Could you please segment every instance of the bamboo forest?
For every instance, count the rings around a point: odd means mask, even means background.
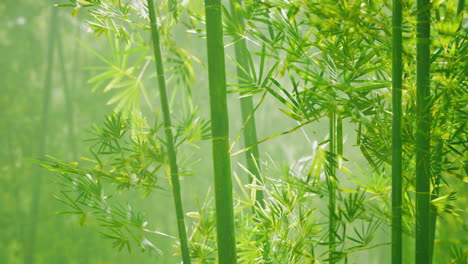
[[[468,264],[468,133],[468,6],[464,0],[105,0],[1,0],[0,5],[0,264],[131,264],[135,263],[186,264]]]

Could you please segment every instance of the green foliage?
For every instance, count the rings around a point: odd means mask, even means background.
[[[322,210],[326,209],[323,205],[322,199],[326,199],[329,194],[326,181],[321,177],[321,172],[326,163],[325,150],[319,149],[314,157],[300,162],[286,170],[277,171],[270,169],[262,175],[263,182],[257,182],[250,184],[243,184],[241,179],[236,176],[239,189],[235,198],[235,203],[237,238],[237,250],[240,262],[245,263],[317,263],[327,260],[326,249],[328,245],[327,236],[328,224],[324,221]],[[338,209],[336,217],[338,225],[344,230],[351,228],[353,234],[337,233],[337,246],[340,250],[335,254],[336,260],[347,259],[349,255],[384,244],[375,243],[374,238],[383,221],[379,212],[371,209],[381,202],[367,196],[365,191],[359,190],[355,191],[342,189],[340,185],[341,194],[337,196],[337,205]],[[209,205],[211,202],[209,198],[195,213],[191,213],[195,220],[195,225],[192,232],[191,240],[192,256],[201,263],[216,262],[215,225],[215,215]],[[257,191],[263,191],[265,199],[264,207],[254,200]],[[267,168],[275,168],[274,164],[265,163],[262,167]],[[258,234],[264,239],[259,241]]]
[[[104,233],[105,237],[114,239],[114,246],[120,249],[126,248],[130,249],[132,240],[143,250],[148,249],[159,251],[148,239],[144,234],[160,234],[145,227],[149,223],[143,220],[143,214],[134,211],[130,205],[126,207],[113,200],[113,196],[128,190],[141,190],[144,198],[156,189],[166,189],[160,183],[160,178],[169,178],[170,173],[166,143],[158,135],[163,127],[158,123],[153,127],[149,127],[145,119],[136,115],[126,118],[119,114],[113,114],[106,119],[102,126],[94,126],[92,130],[93,138],[88,141],[92,142],[90,149],[91,158],[82,157],[83,165],[75,161],[68,162],[49,156],[37,161],[45,168],[60,175],[62,189],[59,194],[54,196],[72,210],[60,213],[80,215],[80,225],[84,225],[90,216],[94,216],[99,224],[107,229],[109,233]],[[194,123],[190,128],[179,127],[176,131],[179,139],[178,145],[193,144],[200,137],[200,132]],[[184,167],[184,164],[192,164],[188,161],[179,162],[181,175],[189,175],[189,168]],[[206,133],[201,136],[207,138]]]
[[[117,173],[111,175],[99,169],[87,169],[79,167],[76,163],[70,164],[51,157],[46,157],[48,158],[42,161],[42,166],[52,171],[60,173],[61,179],[62,191],[55,198],[68,206],[72,210],[68,211],[58,212],[61,214],[71,214],[80,216],[79,223],[81,227],[87,222],[89,217],[95,217],[101,227],[108,231],[101,232],[105,238],[113,239],[113,246],[121,250],[124,248],[131,250],[131,241],[134,241],[143,250],[151,249],[159,253],[159,249],[146,239],[147,233],[157,233],[161,235],[165,234],[145,229],[149,222],[145,221],[142,214],[134,211],[130,205],[124,206],[112,201],[112,196],[106,194],[104,187],[105,181],[112,181],[126,184],[125,175],[122,176]]]

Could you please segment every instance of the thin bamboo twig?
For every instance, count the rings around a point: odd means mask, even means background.
[[[392,246],[391,248],[392,264],[402,264],[402,250],[403,246],[402,231],[402,139],[401,128],[402,106],[402,46],[402,9],[401,0],[393,0],[392,23],[392,110],[393,114],[392,119],[392,202]]]
[[[418,0],[417,3],[417,52],[416,85],[417,92],[416,113],[416,241],[415,264],[431,264],[430,239],[430,184],[431,180],[430,167],[430,124],[431,120],[430,83],[430,16],[431,6],[430,0]]]
[[[49,25],[49,31],[46,70],[43,92],[43,101],[41,117],[39,126],[39,140],[38,155],[45,155],[47,144],[47,140],[50,106],[52,86],[54,59],[54,54],[56,41],[57,27],[57,9],[52,7]],[[39,208],[41,204],[42,176],[40,175],[32,175],[34,176],[31,180],[33,188],[32,197],[29,220],[30,221],[28,238],[26,244],[24,259],[24,264],[31,264],[35,263],[36,247]]]
[[[210,105],[212,136],[212,148],[214,175],[216,215],[217,233],[218,262],[222,264],[230,264],[237,263],[235,234],[233,201],[232,190],[232,181],[229,148],[229,122],[227,105],[226,90],[225,55],[224,53],[222,16],[220,0],[205,0],[206,27],[209,82]]]
[[[155,10],[154,1],[152,0],[147,0],[150,21],[152,42],[153,46],[153,53],[155,61],[160,95],[160,99],[164,123],[164,128],[167,146],[168,156],[169,158],[172,189],[176,212],[177,224],[182,254],[182,259],[184,264],[190,264],[191,262],[187,236],[181,195],[176,151],[174,145],[174,140],[173,136],[169,105],[167,97],[166,83],[165,78],[161,52],[159,35]]]

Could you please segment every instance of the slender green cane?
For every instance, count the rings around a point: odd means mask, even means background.
[[[343,156],[343,119],[341,115],[337,113],[336,118],[336,137],[337,135],[336,144],[336,152],[337,156],[341,159]]]
[[[392,224],[392,245],[391,249],[392,253],[392,264],[402,264],[402,247],[403,243],[402,236],[402,140],[401,127],[402,105],[402,24],[402,9],[401,0],[393,0],[392,35],[392,109],[393,113],[392,120]]]
[[[417,91],[416,114],[416,213],[416,249],[415,256],[416,264],[426,264],[431,263],[430,238],[430,181],[431,177],[430,172],[430,124],[431,120],[430,83],[430,0],[417,0],[417,52],[416,87]]]
[[[244,147],[255,146],[245,152],[245,155],[247,164],[247,168],[257,180],[261,181],[259,168],[260,164],[260,156],[259,152],[255,118],[254,114],[252,113],[254,108],[252,96],[240,97],[241,112],[243,123],[248,119],[249,115],[252,115],[246,124],[243,131]],[[239,85],[245,84],[248,77],[247,72],[249,72],[249,66],[247,45],[246,40],[243,38],[234,44],[236,60],[240,67],[237,68],[237,73],[240,78]],[[244,24],[243,18],[234,4],[242,5],[240,0],[231,0],[230,3],[234,21],[239,27],[243,28]],[[263,191],[256,191],[256,200],[264,207],[263,195]],[[250,178],[250,182],[254,179]]]
[[[442,148],[443,144],[442,141],[439,141],[434,152],[435,157],[437,157],[433,165],[433,174],[434,180],[433,189],[431,195],[431,201],[439,197],[440,189],[440,182],[441,178],[442,166],[441,167],[443,157]],[[435,233],[437,224],[437,217],[438,211],[435,206],[431,204],[431,208],[430,223],[431,227],[430,228],[430,256],[432,260],[434,256]]]
[[[62,42],[60,35],[57,38],[57,47],[58,55],[61,71],[61,75],[64,94],[65,99],[66,117],[68,124],[69,134],[68,132],[69,144],[71,151],[70,157],[74,160],[77,156],[77,150],[75,132],[75,123],[73,109],[72,91],[72,87],[69,82],[66,70]]]
[[[148,5],[151,29],[151,34],[153,45],[153,50],[156,67],[162,112],[163,113],[164,127],[168,153],[170,166],[171,181],[175,206],[176,212],[177,224],[181,247],[183,264],[187,264],[191,263],[185,224],[181,195],[177,159],[173,136],[169,105],[168,103],[165,78],[161,52],[159,34],[157,26],[157,22],[154,4],[154,0],[147,0]]]
[[[218,260],[220,264],[230,264],[237,263],[236,256],[236,249],[234,219],[233,201],[232,192],[232,183],[229,147],[229,124],[226,93],[226,83],[225,58],[223,40],[223,31],[221,7],[221,0],[205,0],[206,27],[209,80],[210,110],[211,114],[212,142],[212,149],[214,173],[215,195],[216,212],[217,234]]]
[[[39,129],[39,136],[38,138],[39,142],[38,155],[44,155],[46,150],[47,142],[47,132],[49,117],[51,92],[52,88],[53,67],[55,44],[55,39],[57,32],[57,13],[56,8],[53,8],[51,12],[48,37],[47,66],[43,90],[43,101],[41,117],[41,123],[38,125]],[[38,218],[40,203],[41,199],[42,179],[41,175],[32,175],[34,176],[31,181],[33,188],[32,197],[29,220],[30,222],[29,229],[24,258],[24,264],[31,264],[35,263],[36,245]]]
[[[457,15],[461,14],[463,11],[465,3],[465,0],[459,0],[458,3],[457,11]]]
[[[254,106],[252,95],[246,97],[241,97],[240,102],[242,119],[245,126],[243,131],[244,147],[255,146],[245,152],[245,156],[248,169],[254,177],[249,177],[249,181],[252,182],[253,178],[257,179],[257,182],[262,182],[260,171],[260,156],[259,151],[255,117],[253,112]],[[248,78],[249,78],[248,73],[250,68],[249,63],[247,44],[246,39],[242,38],[234,44],[235,52],[235,57],[239,65],[237,68],[237,74],[241,79],[239,82],[240,85],[245,85]],[[242,4],[241,0],[231,0],[230,4],[233,20],[239,28],[244,28],[244,20],[238,9]],[[263,249],[263,258],[266,263],[270,263],[269,256],[269,246],[268,235],[261,236],[256,236],[258,241],[264,240]],[[263,208],[265,205],[264,200],[263,191],[257,189],[256,194],[256,200]],[[248,119],[247,123],[244,122]]]
[[[335,194],[336,172],[336,132],[336,118],[334,94],[331,99],[330,101],[329,118],[329,151],[328,158],[329,174],[327,178],[327,186],[329,193],[329,199],[328,203],[329,213],[329,228],[328,232],[329,240],[328,244],[329,246],[329,264],[335,264],[335,258],[336,244],[335,242],[336,238],[335,229],[336,231],[335,212]]]

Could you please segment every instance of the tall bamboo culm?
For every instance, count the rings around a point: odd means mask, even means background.
[[[465,0],[459,0],[458,2],[457,11],[457,15],[459,15],[463,12],[465,3]]]
[[[392,264],[402,264],[402,250],[403,246],[402,231],[402,139],[401,128],[402,106],[402,70],[403,66],[402,61],[402,9],[401,0],[393,0],[392,23],[392,110],[393,114],[392,119],[392,224],[392,244],[391,248]]]
[[[430,81],[430,0],[417,0],[417,43],[416,94],[416,177],[416,237],[415,260],[415,264],[431,264],[430,236],[430,184],[431,180],[430,167],[430,122],[431,122]]]
[[[47,60],[45,78],[43,90],[43,101],[42,110],[39,127],[39,134],[38,141],[39,139],[38,155],[45,155],[47,144],[47,132],[49,117],[53,75],[54,59],[54,55],[57,31],[57,12],[56,8],[52,8],[50,17],[48,37]],[[30,212],[29,221],[30,221],[28,235],[25,243],[26,247],[24,251],[24,264],[31,264],[35,263],[36,248],[36,244],[39,208],[40,207],[42,184],[42,179],[41,175],[34,175],[31,181],[33,187]]]
[[[255,146],[245,152],[247,168],[253,176],[248,179],[252,182],[254,176],[258,181],[262,181],[260,178],[260,157],[258,145],[255,116],[253,112],[254,108],[253,100],[252,96],[240,97],[241,114],[243,122],[245,125],[243,132],[244,148]],[[237,74],[241,79],[238,84],[242,85],[245,84],[249,77],[246,72],[250,71],[248,56],[248,52],[246,40],[242,38],[234,44],[235,52],[235,57],[239,65],[237,68]],[[244,19],[236,7],[242,5],[241,0],[231,0],[230,3],[233,19],[239,28],[244,28]],[[263,198],[263,192],[259,190],[260,191],[256,191],[256,199],[263,207],[264,203]]]
[[[236,256],[236,249],[232,187],[232,182],[229,147],[229,124],[226,93],[226,83],[225,58],[223,40],[222,9],[220,0],[205,0],[206,29],[209,81],[210,110],[211,114],[212,142],[212,148],[214,175],[216,213],[218,262],[221,264],[230,264],[237,263]]]
[[[329,111],[329,143],[328,164],[329,168],[327,180],[327,186],[329,194],[328,208],[329,210],[329,225],[328,234],[329,242],[328,240],[329,252],[329,264],[335,264],[336,238],[335,203],[336,169],[336,142],[337,122],[335,100],[335,96],[333,93],[331,96]]]
[[[160,44],[159,33],[157,26],[157,22],[154,3],[154,0],[147,0],[149,12],[153,50],[155,62],[158,81],[158,85],[160,94],[160,100],[163,116],[165,134],[170,167],[170,177],[171,181],[176,212],[177,224],[182,254],[182,259],[184,264],[188,264],[191,263],[185,224],[182,202],[179,178],[176,150],[175,150],[169,106],[168,102],[165,77]]]
[[[66,113],[65,113],[68,124],[68,135],[70,151],[70,156],[72,160],[76,159],[78,155],[77,150],[75,131],[75,123],[73,109],[73,93],[71,84],[68,78],[66,67],[62,40],[59,33],[59,35],[57,38],[57,47],[59,63],[61,70],[61,75],[64,95],[65,99],[65,103]]]

